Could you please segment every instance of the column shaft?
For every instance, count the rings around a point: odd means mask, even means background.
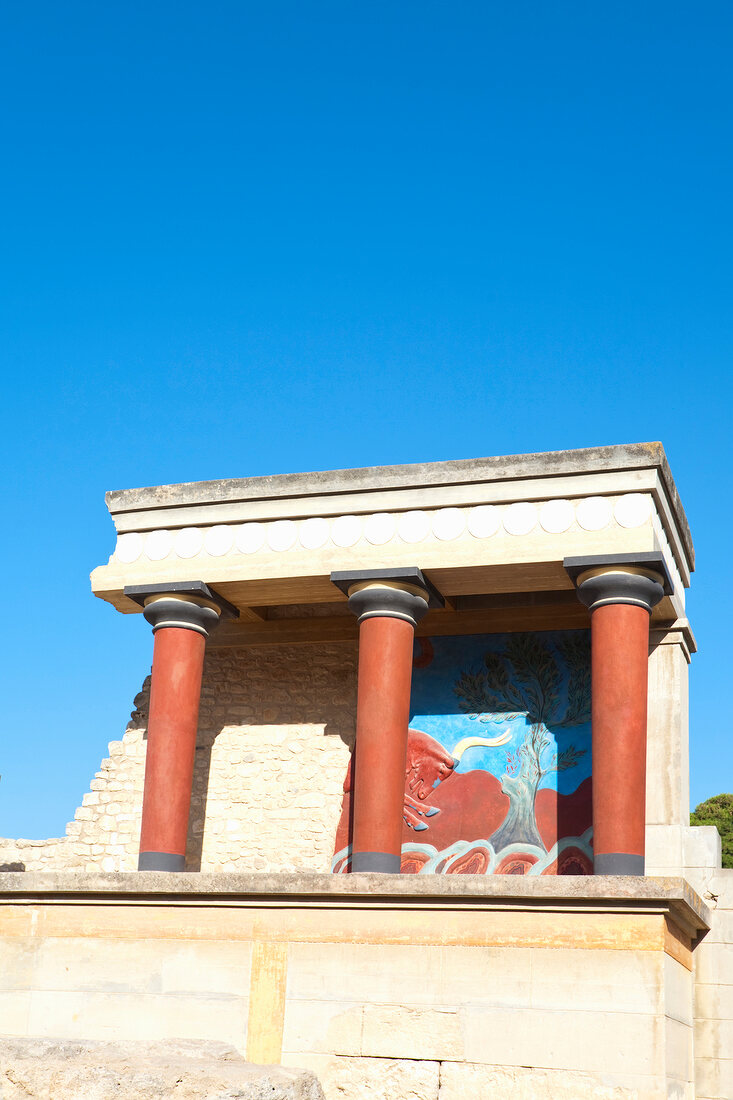
[[[194,630],[170,626],[157,630],[155,634],[140,849],[140,868],[184,870],[205,643],[205,636]]]
[[[601,606],[592,611],[592,719],[594,851],[597,873],[613,873],[617,864],[621,873],[643,873],[645,846],[645,809],[648,656],[650,615],[646,608],[620,603]]]
[[[352,871],[400,873],[408,727],[409,723],[414,631],[430,606],[443,606],[444,600],[417,567],[364,571],[334,571],[330,578],[346,596],[359,624],[359,653],[356,743],[353,761],[352,802]]]
[[[414,627],[406,620],[390,617],[370,617],[360,623],[356,748],[355,757],[352,870],[400,871],[407,740],[409,714]]]
[[[654,607],[674,590],[663,556],[659,550],[635,554],[565,558],[564,567],[577,587],[578,597],[591,613],[592,665],[592,748],[594,873],[604,875],[644,875],[645,867],[647,699],[650,616]]]

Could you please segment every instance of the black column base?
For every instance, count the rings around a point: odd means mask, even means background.
[[[351,872],[399,873],[401,868],[401,859],[400,855],[378,852],[357,852],[352,855],[351,866]]]
[[[594,856],[594,875],[610,875],[643,876],[645,872],[645,860],[643,855],[625,853],[599,853]]]
[[[180,872],[185,871],[185,855],[162,852],[141,852],[139,856],[138,867],[138,871],[151,871]]]

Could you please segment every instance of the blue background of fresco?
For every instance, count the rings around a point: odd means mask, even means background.
[[[486,652],[504,653],[509,634],[488,634],[451,637],[435,637],[430,639],[435,654],[428,667],[413,669],[410,726],[427,732],[451,752],[462,738],[471,736],[493,738],[508,729],[512,732],[512,741],[497,747],[472,747],[465,752],[456,768],[457,773],[478,769],[488,770],[499,779],[506,772],[507,752],[516,752],[524,741],[529,725],[524,716],[508,718],[507,714],[497,713],[490,715],[488,721],[471,717],[462,710],[454,687],[464,672],[478,673],[484,668],[483,657]],[[586,752],[575,766],[561,772],[554,771],[543,777],[538,788],[550,787],[565,795],[572,793],[591,773],[591,724],[587,722],[569,727],[548,726],[559,753],[569,745]],[[538,632],[539,639],[551,648],[559,666],[564,669],[566,664],[557,648],[557,640],[569,632]],[[567,672],[563,678],[562,692],[567,692]]]

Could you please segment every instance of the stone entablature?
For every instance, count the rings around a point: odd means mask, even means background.
[[[418,547],[423,562],[428,548],[441,553],[441,543],[453,543],[453,549],[470,548],[472,541],[496,540],[491,548],[501,559],[522,548],[512,547],[511,540],[533,536],[536,551],[547,557],[557,536],[563,535],[563,548],[579,543],[585,548],[598,543],[598,533],[603,532],[603,547],[616,544],[642,551],[659,545],[674,583],[676,600],[683,609],[685,587],[651,494],[631,493],[615,497],[594,496],[572,500],[562,499],[460,508],[339,516],[213,526],[120,533],[109,564],[118,567],[138,565],[151,577],[158,569],[189,575],[193,566],[217,580],[227,577],[215,567],[249,559],[253,564],[275,555],[334,554],[343,549],[367,554],[393,552],[397,561],[401,550]],[[624,534],[632,530],[649,537],[632,540]]]
[[[107,500],[119,540],[108,564],[94,571],[93,591],[126,613],[136,609],[121,591],[128,584],[201,577],[239,608],[245,622],[263,620],[262,607],[338,602],[339,597],[328,584],[330,571],[340,568],[402,567],[418,563],[448,598],[486,594],[571,589],[560,563],[565,555],[662,551],[675,591],[654,616],[660,622],[684,616],[684,591],[695,563],[688,527],[660,444],[639,445],[493,459],[198,483],[107,493]]]
[[[596,495],[651,492],[666,525],[676,529],[680,554],[694,567],[694,555],[689,529],[661,443],[643,443],[578,450],[384,467],[304,473],[131,489],[107,493],[107,503],[118,532],[153,530],[157,528],[239,523],[249,520],[299,518],[309,513],[328,516],[530,501]]]

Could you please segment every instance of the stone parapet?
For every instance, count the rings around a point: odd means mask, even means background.
[[[42,1036],[72,1040],[162,1041],[178,1038],[227,1042],[250,1062],[301,1066],[318,1074],[328,1100],[412,1095],[427,1100],[491,1094],[492,1088],[511,1085],[510,1095],[535,1098],[551,1088],[574,1100],[594,1095],[610,1100],[661,1100],[671,1095],[692,1095],[692,969],[697,937],[709,926],[709,911],[684,880],[628,877],[521,879],[514,877],[278,874],[260,875],[146,873],[0,874],[0,1030],[8,1037]]]

